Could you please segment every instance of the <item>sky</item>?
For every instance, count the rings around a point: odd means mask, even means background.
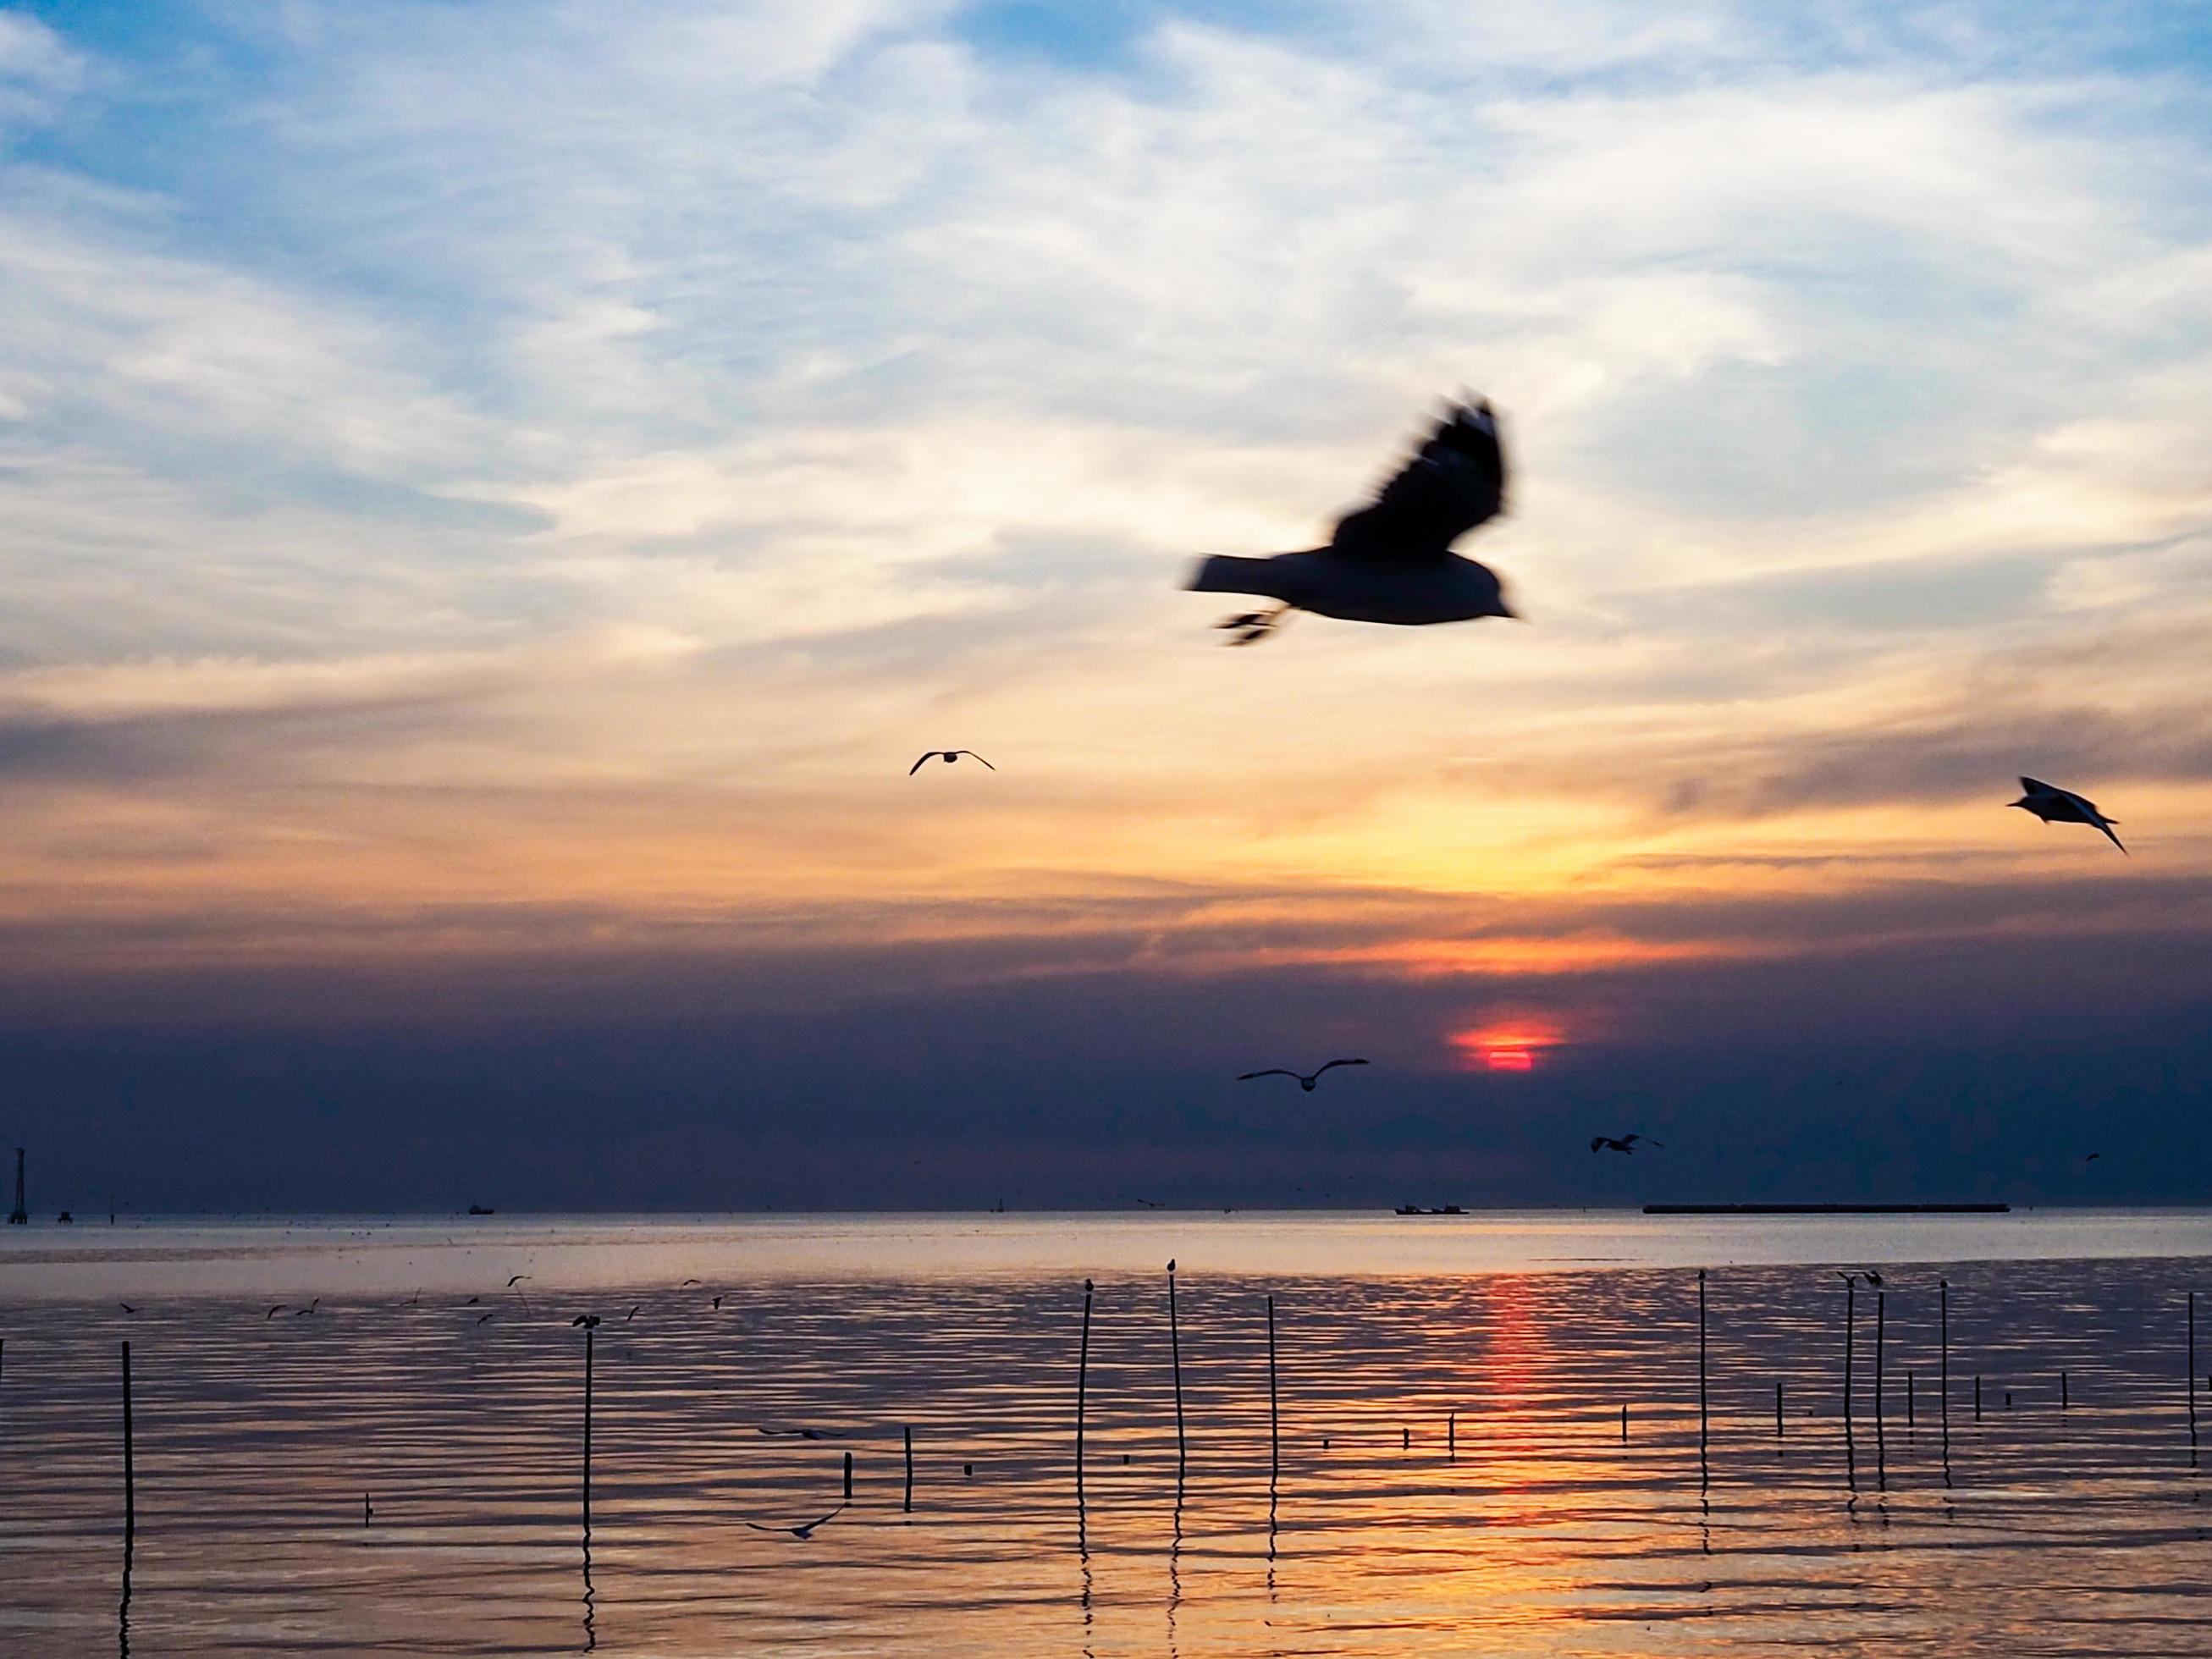
[[[152,3],[0,8],[0,1139],[28,1145],[40,1210],[874,1207],[1998,1198],[2031,1202],[2212,1201],[2212,22],[2192,4],[1081,3]],[[1496,401],[1516,472],[1509,514],[1471,538],[1527,620],[1401,630],[1301,617],[1257,647],[1222,649],[1223,599],[1180,591],[1194,556],[1316,545],[1462,387]],[[2096,799],[2130,847],[2005,809],[2025,772]],[[1239,1072],[1363,1054],[1312,1093]],[[972,747],[997,765],[906,775],[924,747]],[[1667,1148],[1593,1157],[1588,1137],[1635,1129]]]

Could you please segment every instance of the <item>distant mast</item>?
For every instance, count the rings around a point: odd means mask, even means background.
[[[9,1224],[27,1224],[28,1218],[26,1199],[25,1174],[25,1149],[19,1146],[15,1149],[16,1158],[16,1169],[14,1205],[8,1219]]]

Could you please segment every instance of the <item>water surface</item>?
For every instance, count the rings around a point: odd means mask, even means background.
[[[0,1237],[0,1650],[43,1654],[726,1652],[1089,1654],[2201,1654],[2212,1564],[2190,1419],[2212,1399],[2189,1382],[2186,1291],[2212,1288],[2212,1218],[2200,1212],[1716,1220],[1559,1212],[1456,1218],[1143,1216],[408,1219],[26,1228]],[[118,1347],[131,1344],[137,1521],[125,1604]],[[568,1322],[594,1311],[591,1531],[581,1505],[585,1334]],[[1844,1417],[1845,1288],[1834,1269],[1875,1265],[1886,1284],[1852,1293],[1851,1413]],[[1080,1502],[1073,1449],[1085,1273],[1093,1279]],[[1164,1261],[1175,1255],[1186,1457],[1179,1461]],[[850,1453],[854,1501],[806,1540],[755,1528],[808,1522],[839,1505]],[[1948,1434],[1943,1429],[1939,1279],[1949,1281]],[[1705,1415],[1699,1417],[1698,1267],[1705,1268]],[[1273,1297],[1275,1431],[1271,1437],[1268,1297]],[[915,1483],[907,1510],[902,1436],[912,1430]]]

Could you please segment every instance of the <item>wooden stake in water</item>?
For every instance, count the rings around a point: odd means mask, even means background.
[[[2062,1370],[2061,1377],[2062,1413],[2070,1409],[2070,1400],[2068,1372]]]
[[[842,1455],[843,1498],[848,1503],[851,1502],[853,1492],[854,1454],[848,1449]]]
[[[1279,1469],[1279,1430],[1276,1342],[1273,1297],[1271,1292],[1267,1298],[1267,1309],[1271,1453],[1271,1486]]]
[[[1907,1375],[1907,1414],[1908,1430],[1916,1427],[1916,1374],[1909,1371]]]
[[[586,1352],[582,1445],[582,1520],[585,1532],[588,1537],[591,1522],[592,1458],[592,1425],[594,1377],[594,1331],[588,1327],[586,1331]]]
[[[1705,1269],[1698,1273],[1698,1314],[1699,1443],[1701,1463],[1705,1458],[1708,1436],[1707,1337],[1706,1274]]]
[[[1075,1443],[1075,1472],[1079,1506],[1084,1491],[1084,1449],[1086,1403],[1088,1340],[1091,1316],[1094,1287],[1091,1280],[1086,1278],[1079,1352]]]
[[[1973,1380],[1973,1419],[1976,1423],[1979,1423],[1982,1417],[1982,1379],[1979,1374],[1976,1374]]]
[[[2188,1395],[2188,1419],[2191,1444],[2191,1461],[2193,1466],[2197,1461],[2197,1431],[2195,1346],[2195,1294],[2192,1290],[2187,1296],[2187,1356],[2185,1368],[2185,1385]]]
[[[1943,1456],[1948,1464],[1948,1279],[1939,1279],[1940,1311],[1939,1317],[1939,1344],[1940,1363],[1939,1384],[1939,1411],[1942,1430],[1942,1446]]]
[[[1853,1352],[1855,1345],[1855,1304],[1856,1277],[1847,1275],[1846,1337],[1844,1360],[1843,1413],[1848,1445],[1853,1433]]]
[[[1448,1414],[1447,1434],[1448,1462],[1456,1462],[1455,1445],[1455,1412]]]
[[[904,1491],[902,1503],[902,1512],[911,1512],[914,1480],[913,1437],[911,1425],[905,1425],[902,1429],[904,1463]]]
[[[1180,1366],[1179,1331],[1176,1285],[1176,1261],[1171,1258],[1167,1266],[1168,1293],[1178,1454],[1178,1486],[1188,1461],[1182,1386]]]
[[[1778,1440],[1782,1440],[1784,1433],[1784,1382],[1778,1379],[1775,1384],[1775,1431]]]
[[[1620,1437],[1622,1443],[1627,1443],[1628,1435],[1629,1407],[1624,1401],[1620,1409]]]
[[[121,1342],[121,1372],[124,1481],[125,1505],[125,1534],[127,1551],[135,1540],[135,1461],[130,1342],[126,1340]]]

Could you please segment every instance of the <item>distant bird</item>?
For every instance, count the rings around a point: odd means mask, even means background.
[[[1275,1075],[1279,1075],[1297,1079],[1303,1091],[1312,1092],[1316,1088],[1319,1077],[1329,1070],[1340,1066],[1365,1066],[1370,1062],[1362,1058],[1333,1059],[1310,1074],[1304,1074],[1283,1068],[1273,1068],[1242,1074],[1236,1080],[1243,1081]]]
[[[2083,1160],[2085,1164],[2099,1160],[2102,1155],[2100,1152],[2094,1152],[2086,1155]]]
[[[2126,849],[2111,827],[2118,821],[2108,818],[2084,796],[2023,775],[2020,780],[2025,795],[2010,805],[2027,811],[2046,823],[2077,823],[2094,826],[2125,854]]]
[[[1157,1209],[1164,1206],[1159,1201],[1151,1200],[1138,1196],[1133,1200],[1142,1207]]]
[[[712,1299],[712,1307],[718,1311],[721,1309],[724,1298],[722,1295],[717,1294]]]
[[[529,1279],[533,1276],[526,1273],[518,1273],[510,1277],[507,1283],[507,1288],[513,1289],[520,1282]]]
[[[294,1310],[293,1316],[307,1316],[315,1313],[319,1303],[319,1296],[306,1307]]]
[[[480,1302],[480,1297],[472,1295],[467,1298],[464,1305],[477,1305]]]
[[[1594,1134],[1589,1142],[1589,1150],[1594,1154],[1602,1150],[1609,1150],[1624,1154],[1632,1154],[1638,1143],[1663,1150],[1666,1144],[1647,1139],[1635,1132],[1618,1138]]]
[[[495,1316],[496,1310],[483,1313],[475,1322],[479,1326],[493,1319]]]
[[[929,760],[939,758],[948,763],[954,763],[961,755],[970,756],[989,769],[995,771],[995,767],[981,755],[971,750],[961,749],[953,750],[933,750],[924,752],[910,769],[909,777],[914,776]]]
[[[767,1525],[748,1520],[745,1523],[754,1529],[772,1533],[787,1533],[797,1539],[803,1540],[809,1539],[815,1529],[841,1514],[844,1505],[841,1505],[817,1519],[793,1526]]]
[[[118,1307],[127,1314],[135,1315],[137,1310],[132,1306],[125,1303],[118,1302]]]
[[[1494,571],[1449,550],[1455,539],[1502,513],[1505,505],[1507,470],[1496,415],[1486,400],[1454,404],[1406,465],[1383,485],[1372,503],[1338,520],[1328,547],[1256,558],[1222,556],[1203,559],[1187,582],[1188,591],[1260,594],[1278,601],[1275,610],[1234,616],[1217,626],[1236,631],[1231,644],[1247,645],[1267,636],[1290,611],[1300,609],[1351,621],[1408,626],[1514,616]]]
[[[641,1310],[642,1304],[635,1304],[624,1316],[623,1322],[628,1322],[634,1318],[637,1312]]]
[[[1854,1273],[1838,1270],[1838,1275],[1850,1285],[1863,1280],[1874,1288],[1880,1289],[1884,1285],[1884,1279],[1879,1272],[1869,1269]]]
[[[274,1304],[270,1307],[264,1316],[264,1320],[272,1319],[276,1313],[285,1311],[286,1304]]]
[[[841,1432],[802,1426],[789,1427],[757,1425],[757,1432],[767,1437],[797,1437],[812,1441],[843,1437]]]
[[[688,1278],[681,1282],[679,1288],[698,1286],[702,1285],[702,1281],[696,1278]]]
[[[600,1316],[592,1314],[580,1314],[571,1320],[572,1328],[580,1327],[588,1329],[596,1329],[601,1322]]]
[[[409,1305],[412,1306],[419,1305],[421,1289],[420,1286],[410,1298]]]

